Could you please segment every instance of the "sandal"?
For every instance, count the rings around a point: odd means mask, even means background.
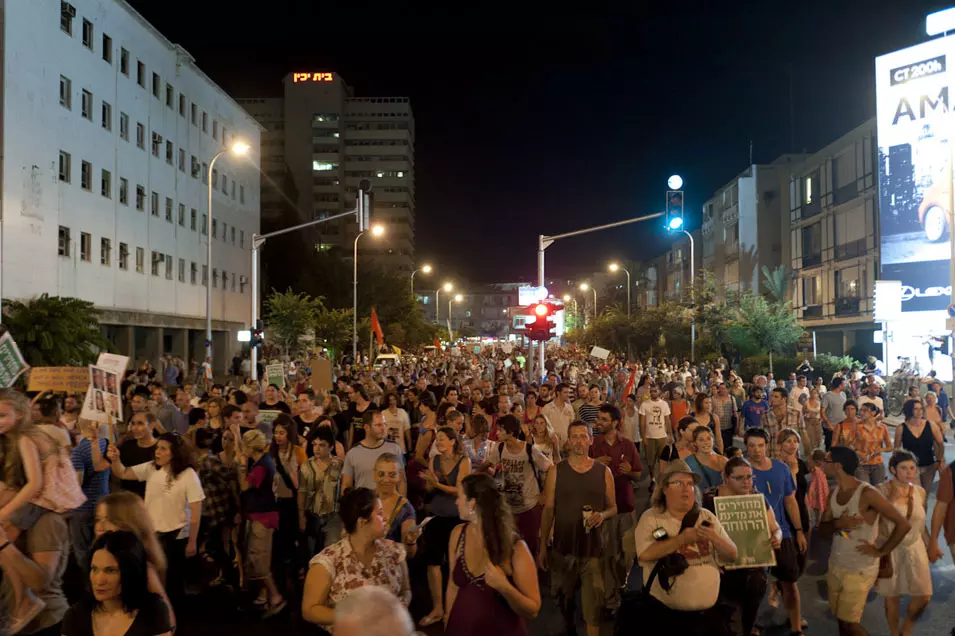
[[[263,619],[271,617],[276,615],[283,611],[287,605],[287,601],[283,598],[282,600],[275,604],[269,606],[263,614],[262,617]]]
[[[435,624],[441,621],[444,617],[431,613],[423,618],[419,623],[419,627],[427,627]]]

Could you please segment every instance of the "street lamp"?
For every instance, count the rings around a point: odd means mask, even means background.
[[[631,293],[630,289],[631,285],[631,276],[629,271],[625,268],[614,262],[615,263],[610,263],[608,267],[611,272],[616,272],[620,270],[625,271],[627,278],[627,316],[629,317],[631,313]]]
[[[691,234],[684,229],[684,221],[682,217],[671,217],[667,225],[668,231],[675,232],[681,232],[687,236],[690,244],[691,294],[691,361],[695,363],[695,254],[694,240]],[[682,178],[679,185],[683,185]],[[679,177],[675,176],[670,179],[679,178]]]
[[[450,283],[445,283],[434,292],[434,321],[437,322],[441,319],[441,305],[438,304],[438,301],[441,297],[441,290],[448,292],[454,289],[454,285]]]
[[[463,299],[463,294],[456,294],[453,298],[448,301],[449,306],[448,313],[448,320],[450,321],[452,318],[452,302],[462,303]]]
[[[359,231],[355,238],[353,248],[353,356],[352,360],[354,365],[358,366],[357,352],[358,342],[357,328],[358,322],[358,252],[357,248],[359,239],[369,230]],[[373,237],[380,237],[384,234],[385,230],[384,226],[380,224],[375,224],[369,229]]]
[[[213,192],[212,173],[216,160],[225,153],[232,152],[235,156],[240,157],[247,155],[250,149],[250,145],[240,140],[233,142],[232,146],[223,149],[216,153],[209,164],[207,178],[208,193],[207,235],[207,256],[206,269],[207,273],[206,288],[206,358],[212,357],[212,262],[212,221],[213,217],[212,202]]]
[[[420,271],[426,274],[430,274],[432,270],[432,265],[426,264],[421,267],[415,270],[411,274],[411,286],[412,298],[413,300],[415,295],[414,282],[414,278],[416,273]]]
[[[596,321],[597,309],[597,298],[596,289],[591,286],[587,282],[581,283],[579,287],[581,290],[586,292],[589,289],[593,291],[594,300],[593,313],[593,320]]]

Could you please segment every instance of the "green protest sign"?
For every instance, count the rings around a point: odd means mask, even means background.
[[[0,336],[0,386],[5,387],[10,387],[22,373],[29,368],[24,359],[19,349],[11,335],[7,332]]]
[[[771,542],[765,500],[762,494],[714,497],[714,506],[716,514],[727,533],[737,546],[738,552],[737,560],[724,566],[727,570],[746,568],[776,566],[776,561]]]
[[[281,362],[276,364],[270,364],[266,366],[266,372],[267,384],[274,384],[281,388],[285,388],[285,375],[284,366]]]

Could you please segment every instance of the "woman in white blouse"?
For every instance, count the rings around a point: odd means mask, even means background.
[[[130,467],[124,466],[121,462],[118,448],[111,446],[107,453],[112,465],[112,469],[120,479],[146,481],[145,505],[168,561],[167,578],[167,591],[174,607],[182,600],[185,559],[196,555],[202,502],[205,498],[198,475],[195,470],[195,459],[183,437],[172,433],[164,433],[157,441],[154,461]]]

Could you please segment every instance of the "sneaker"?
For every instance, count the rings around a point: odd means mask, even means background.
[[[265,618],[269,618],[276,615],[280,613],[284,610],[287,605],[286,601],[284,598],[277,603],[269,605],[262,617]]]

